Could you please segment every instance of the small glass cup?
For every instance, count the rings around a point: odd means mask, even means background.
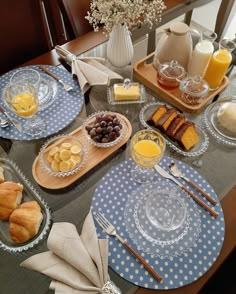
[[[10,83],[22,82],[26,82],[32,84],[37,92],[38,92],[40,86],[41,78],[40,73],[37,71],[33,69],[24,68],[19,70],[18,70],[14,73],[13,74],[10,79]]]
[[[133,160],[137,165],[131,171],[132,178],[139,183],[144,183],[151,182],[155,173],[153,168],[161,159],[164,153],[166,145],[164,137],[158,132],[154,130],[148,129],[146,130],[140,130],[132,137],[130,146],[130,150],[131,156]]]
[[[17,82],[8,84],[4,92],[4,98],[9,109],[15,113],[16,115],[27,119],[26,123],[23,126],[23,132],[32,136],[38,135],[42,133],[46,130],[46,123],[41,119],[35,115],[38,110],[38,97],[36,93],[35,89],[33,85],[24,81],[20,81],[22,82]]]

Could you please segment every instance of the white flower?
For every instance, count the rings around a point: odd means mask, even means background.
[[[140,26],[144,24],[148,24],[152,28],[153,24],[161,22],[161,16],[163,11],[166,7],[163,0],[92,0],[90,6],[90,11],[87,12],[87,16],[85,17],[93,27],[96,32],[99,28],[99,26],[103,26],[105,32],[110,33],[114,25],[120,24],[124,24],[130,29],[135,26]]]

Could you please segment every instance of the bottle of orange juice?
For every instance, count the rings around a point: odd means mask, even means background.
[[[232,58],[231,53],[234,49],[236,45],[233,41],[228,39],[225,39],[220,42],[220,47],[212,56],[206,71],[205,73],[204,80],[208,82],[210,89],[213,90],[218,89],[221,84],[229,66],[231,62]]]

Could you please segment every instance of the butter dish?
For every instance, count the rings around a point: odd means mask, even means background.
[[[118,104],[127,104],[138,103],[142,103],[146,102],[147,98],[146,97],[146,92],[144,86],[137,82],[132,82],[128,79],[125,79],[123,83],[117,83],[110,87],[108,87],[107,95],[108,97],[108,102],[113,105]]]

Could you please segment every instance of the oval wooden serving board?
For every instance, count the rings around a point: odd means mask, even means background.
[[[88,142],[86,137],[84,135],[82,130],[82,126],[70,133],[72,135],[78,138],[85,148],[87,148],[88,156],[84,166],[80,170],[74,174],[66,177],[56,177],[48,174],[42,167],[39,161],[39,156],[37,156],[33,164],[32,169],[32,173],[35,180],[39,185],[45,188],[50,189],[59,189],[64,188],[68,186],[74,182],[113,153],[126,143],[129,139],[132,133],[132,127],[128,119],[124,116],[118,113],[116,113],[117,116],[122,118],[124,122],[126,127],[126,131],[123,138],[114,146],[107,148],[101,148],[94,146]]]

